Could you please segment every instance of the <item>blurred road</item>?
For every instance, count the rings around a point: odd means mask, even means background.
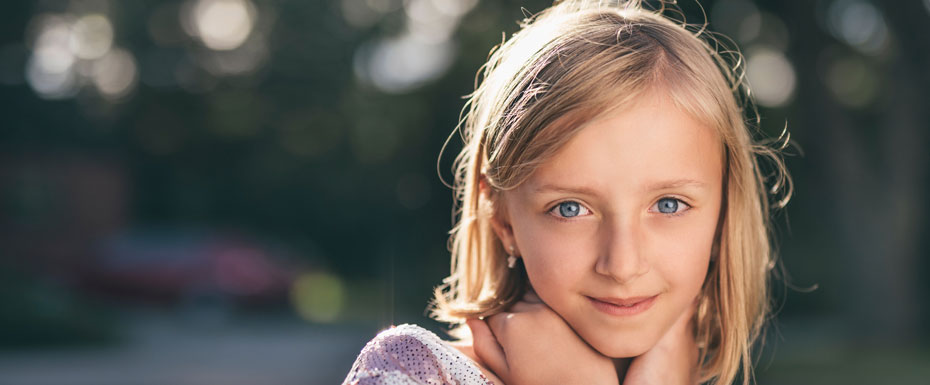
[[[72,348],[0,352],[0,384],[8,385],[204,385],[273,384],[277,385],[340,384],[365,342],[373,336],[370,327],[328,326],[309,325],[296,320],[275,318],[237,319],[233,321],[195,320],[180,316],[148,314],[134,317],[129,323],[128,341],[120,346],[89,348]]]

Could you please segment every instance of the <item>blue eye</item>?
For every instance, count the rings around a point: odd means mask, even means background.
[[[656,203],[657,209],[660,213],[667,214],[675,214],[680,212],[679,210],[683,211],[687,208],[687,204],[678,199],[672,198],[662,198]]]
[[[549,212],[557,211],[557,216],[565,218],[570,218],[575,217],[589,213],[589,210],[583,206],[579,203],[574,201],[566,201],[559,204]]]
[[[580,211],[580,205],[576,202],[564,202],[559,205],[559,210],[561,215],[565,217],[572,217],[577,216]]]

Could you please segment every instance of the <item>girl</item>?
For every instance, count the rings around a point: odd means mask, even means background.
[[[344,383],[349,384],[678,384],[751,382],[751,348],[768,313],[767,278],[774,264],[768,237],[769,199],[759,160],[769,160],[777,175],[771,192],[783,191],[782,207],[791,193],[784,167],[776,151],[753,140],[739,101],[748,94],[742,79],[703,36],[634,2],[563,1],[535,16],[491,55],[479,86],[470,98],[462,129],[465,146],[457,159],[456,191],[461,217],[452,232],[452,273],[436,291],[433,317],[456,326],[460,342],[446,342],[415,325],[404,325],[382,332],[364,348]]]

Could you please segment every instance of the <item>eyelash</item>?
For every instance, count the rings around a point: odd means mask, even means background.
[[[676,201],[680,205],[686,206],[685,208],[673,213],[659,213],[667,217],[675,217],[680,216],[692,208],[692,206],[681,199],[673,196],[668,196],[658,199],[650,208],[650,209],[655,206],[661,201],[665,199],[671,199]],[[563,203],[574,202],[584,209],[589,211],[592,211],[579,202],[572,200],[564,200],[566,201],[561,201],[553,205],[547,212],[549,214],[557,220],[564,222],[573,222],[575,217],[568,218],[560,216],[554,213]]]
[[[547,212],[550,215],[557,220],[564,222],[571,222],[575,220],[575,217],[567,218],[569,217],[563,217],[558,215],[554,213],[561,205],[565,203],[572,202],[577,203],[580,207],[589,212],[592,211],[579,202],[572,200],[565,200],[554,204]]]
[[[667,196],[659,199],[653,206],[656,206],[661,201],[665,199],[671,199],[677,201],[679,205],[685,206],[685,208],[681,209],[677,212],[673,213],[659,213],[669,217],[676,217],[682,215],[686,212],[692,208],[692,206],[681,199],[673,196]]]

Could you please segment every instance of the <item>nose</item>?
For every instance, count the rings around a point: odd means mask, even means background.
[[[600,256],[596,262],[595,269],[597,273],[611,278],[621,284],[629,282],[636,278],[649,272],[650,266],[648,261],[642,250],[643,241],[640,223],[635,218],[622,218],[617,216],[603,228],[603,238]]]

